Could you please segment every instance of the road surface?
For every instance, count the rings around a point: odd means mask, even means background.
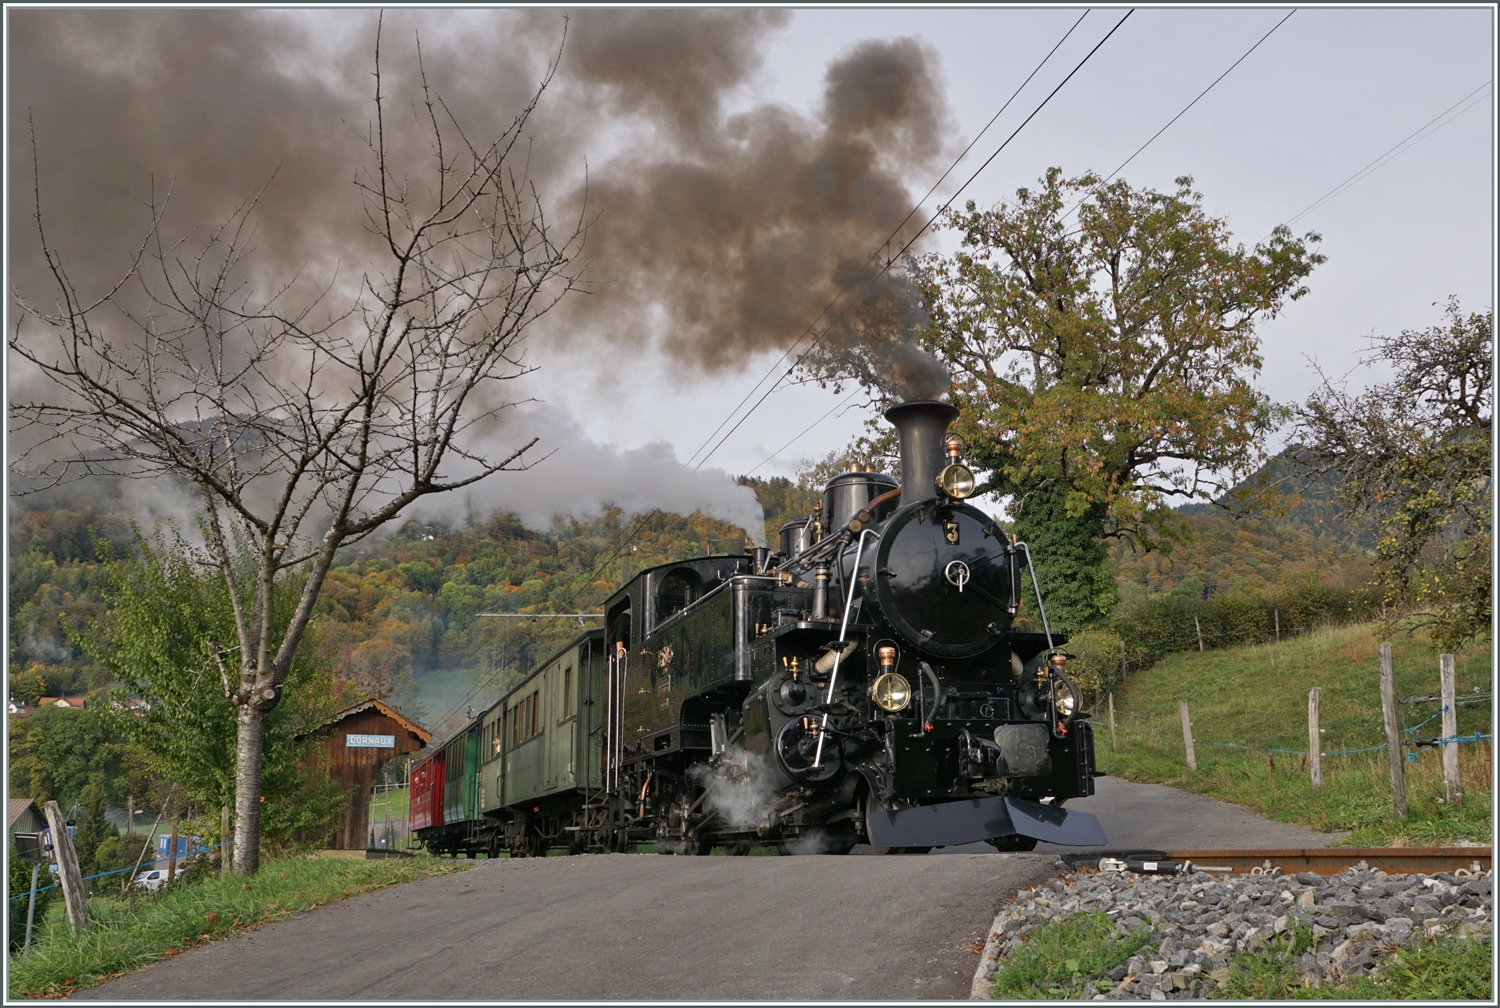
[[[781,1000],[967,999],[978,947],[998,910],[1017,890],[1049,879],[1056,873],[1056,853],[999,854],[981,843],[922,856],[668,857],[645,854],[478,861],[471,871],[400,886],[326,906],[240,937],[206,945],[114,982],[73,995],[74,999],[203,1000]],[[1260,818],[1241,808],[1162,787],[1103,778],[1094,797],[1069,804],[1100,816],[1113,848],[1227,848],[1323,846],[1334,837]]]

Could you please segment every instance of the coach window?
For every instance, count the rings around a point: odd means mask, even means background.
[[[559,714],[558,723],[562,724],[574,717],[576,713],[573,700],[573,668],[571,665],[564,667],[562,685],[562,708]]]

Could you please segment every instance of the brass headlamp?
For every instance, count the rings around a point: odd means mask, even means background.
[[[870,697],[876,705],[886,712],[892,713],[902,710],[910,704],[912,696],[910,682],[895,670],[897,651],[892,645],[884,645],[877,648],[877,656],[881,672],[870,686]]]
[[[937,491],[952,499],[962,500],[972,495],[976,487],[976,480],[971,470],[960,462],[964,445],[962,439],[950,433],[945,442],[945,452],[948,462],[939,473],[935,481]]]

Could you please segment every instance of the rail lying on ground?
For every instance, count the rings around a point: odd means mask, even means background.
[[[1082,851],[1063,854],[1060,858],[1071,867],[1096,867],[1100,857],[1142,860],[1169,861],[1180,865],[1188,861],[1203,867],[1231,867],[1234,874],[1261,873],[1278,867],[1283,875],[1307,872],[1330,876],[1350,870],[1380,870],[1390,874],[1489,871],[1492,866],[1492,848],[1488,846],[1427,848],[1343,847],[1292,849],[1160,851],[1156,850]]]

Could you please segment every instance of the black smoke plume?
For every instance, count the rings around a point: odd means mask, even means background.
[[[767,41],[791,19],[783,10],[589,10],[568,17],[558,73],[531,124],[527,169],[559,218],[579,209],[587,163],[588,275],[599,285],[550,327],[546,337],[584,349],[665,352],[690,374],[734,372],[758,354],[791,346],[842,289],[838,322],[822,318],[823,351],[849,360],[907,398],[939,394],[947,379],[913,356],[910,335],[924,320],[902,278],[872,270],[910,237],[911,182],[927,180],[951,148],[952,124],[933,52],[912,38],[863,42],[828,66],[820,99],[809,114],[774,105],[744,108],[744,88],[761,65]],[[86,296],[116,281],[149,222],[143,203],[171,188],[167,234],[209,228],[270,179],[259,209],[253,271],[262,285],[298,273],[314,284],[356,275],[378,254],[361,225],[361,203],[352,184],[369,120],[376,11],[18,9],[10,12],[10,283],[27,298],[50,297],[30,210],[34,127],[42,204],[52,238]],[[426,76],[471,136],[498,132],[534,88],[559,50],[566,19],[556,11],[404,11],[384,15],[385,89],[403,115],[418,115],[417,35]],[[421,157],[415,141],[397,157]]]

